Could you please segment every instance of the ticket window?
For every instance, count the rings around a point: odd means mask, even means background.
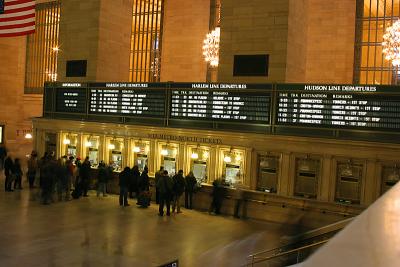
[[[257,190],[260,191],[271,193],[276,193],[277,191],[278,178],[279,158],[275,156],[266,156],[262,155],[264,156],[259,156],[259,171],[257,183]]]
[[[124,155],[124,140],[121,138],[107,138],[107,142],[106,140],[108,151],[108,158],[109,164],[113,167],[114,171],[122,171],[122,166]]]
[[[198,183],[203,183],[207,182],[208,178],[208,171],[209,153],[209,149],[205,148],[201,148],[197,147],[198,148],[190,148],[190,157],[191,167],[190,169],[195,177]]]
[[[297,158],[296,161],[296,169],[295,178],[294,195],[297,196],[307,198],[317,198],[318,187],[320,170],[320,160],[316,159],[306,158],[305,159]]]
[[[45,152],[47,152],[50,154],[54,153],[55,154],[57,150],[57,134],[55,133],[45,133]]]
[[[148,166],[149,159],[150,143],[149,141],[143,141],[139,140],[137,141],[133,141],[132,148],[133,146],[132,151],[134,153],[133,162],[133,166],[137,165],[139,169],[140,173],[141,172],[143,171],[145,166]]]
[[[382,180],[381,193],[383,194],[395,185],[400,179],[400,166],[399,168],[396,164],[395,166],[383,166],[382,169]]]
[[[335,196],[335,201],[348,204],[360,204],[361,191],[362,173],[363,166],[360,164],[356,164],[349,162],[338,162],[337,167],[337,174]]]
[[[63,154],[69,157],[72,156],[75,158],[77,157],[78,138],[78,135],[76,134],[71,134],[67,133],[69,134],[63,134],[63,138],[62,142],[64,147]]]
[[[166,169],[171,177],[173,175],[178,171],[176,171],[177,165],[177,154],[178,150],[177,149],[177,145],[163,145],[162,144],[160,153],[161,159],[161,166],[163,166],[165,171]]]
[[[99,151],[100,141],[100,137],[98,136],[85,135],[84,137],[85,155],[89,157],[89,160],[92,166],[97,166],[99,163]]]
[[[226,151],[222,154],[224,155],[223,160],[224,163],[223,168],[223,174],[225,177],[225,182],[230,185],[233,185],[243,183],[243,168],[244,152],[242,151],[238,151],[234,150],[236,151]]]

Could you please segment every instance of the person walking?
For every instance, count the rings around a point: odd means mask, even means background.
[[[22,176],[23,174],[19,158],[16,158],[14,162],[14,173],[15,177],[14,186],[14,190],[17,189],[22,189]]]
[[[194,208],[193,207],[193,193],[195,192],[195,188],[197,183],[197,181],[192,171],[190,171],[188,175],[185,178],[185,208],[190,209]]]
[[[34,185],[36,174],[38,170],[38,164],[37,155],[36,151],[32,151],[27,163],[28,167],[27,176],[29,184],[29,188],[34,188]]]
[[[173,199],[172,212],[175,212],[176,209],[177,213],[181,213],[180,206],[180,200],[182,195],[185,190],[185,180],[183,176],[183,170],[179,170],[177,174],[173,176]]]
[[[4,168],[5,160],[7,155],[7,151],[4,144],[0,144],[0,170],[3,170]]]
[[[14,164],[12,159],[11,156],[7,156],[7,157],[4,162],[5,183],[5,189],[6,193],[7,191],[9,192],[13,191],[11,187],[12,181],[13,181],[14,169]]]
[[[159,204],[159,188],[157,186],[158,180],[163,176],[164,168],[162,165],[157,173],[156,171],[155,177],[156,197],[156,204]]]
[[[164,175],[159,178],[157,185],[159,189],[160,194],[159,199],[160,203],[159,204],[159,216],[163,216],[164,214],[164,205],[166,205],[166,212],[167,216],[170,216],[170,203],[172,194],[173,186],[172,180],[168,175],[168,171],[164,170],[163,174]]]
[[[80,173],[79,174],[81,179],[83,194],[84,197],[88,197],[88,193],[90,177],[91,165],[89,159],[89,157],[86,157],[80,169]]]
[[[129,167],[125,167],[123,171],[119,174],[119,183],[120,189],[119,202],[120,206],[129,206],[128,201],[128,189],[129,183],[130,171],[131,171]]]

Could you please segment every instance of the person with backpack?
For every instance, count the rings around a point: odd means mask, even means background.
[[[183,176],[183,170],[179,170],[177,174],[173,176],[173,199],[172,212],[175,212],[176,209],[177,213],[181,213],[180,208],[180,200],[182,195],[185,190],[185,180]]]
[[[164,214],[164,205],[166,205],[167,210],[166,214],[168,215],[166,216],[170,216],[170,204],[173,188],[173,184],[172,180],[168,175],[168,171],[164,170],[163,174],[158,181],[157,186],[159,189],[160,194],[159,198],[160,202],[159,207],[159,216],[163,216]]]

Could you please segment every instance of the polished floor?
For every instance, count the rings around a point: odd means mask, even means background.
[[[236,219],[225,216],[213,216],[203,212],[183,209],[183,213],[165,217],[158,217],[155,203],[145,210],[134,206],[120,207],[116,196],[97,198],[94,192],[87,198],[65,202],[57,202],[50,205],[40,205],[38,198],[38,191],[26,189],[26,185],[24,190],[12,192],[0,191],[0,266],[157,266],[179,258],[179,266],[242,266],[246,261],[246,256],[250,253],[279,246],[281,236],[295,234],[296,229],[278,224]],[[4,184],[3,175],[0,180]]]

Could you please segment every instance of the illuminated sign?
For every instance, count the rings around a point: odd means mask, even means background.
[[[277,119],[276,123],[279,125],[296,125],[330,127],[360,128],[373,128],[400,129],[400,96],[377,95],[378,90],[376,86],[331,85],[285,85],[281,89],[278,84],[277,105]]]
[[[174,84],[170,86],[181,90],[172,90],[171,95],[171,118],[193,120],[221,120],[232,121],[251,122],[265,124],[269,124],[270,113],[271,93],[267,91],[272,87],[269,85],[255,85],[237,84],[234,86],[230,84]],[[181,89],[182,88],[201,88],[210,90],[205,90]],[[244,91],[228,90],[232,88],[235,89],[246,88]]]

